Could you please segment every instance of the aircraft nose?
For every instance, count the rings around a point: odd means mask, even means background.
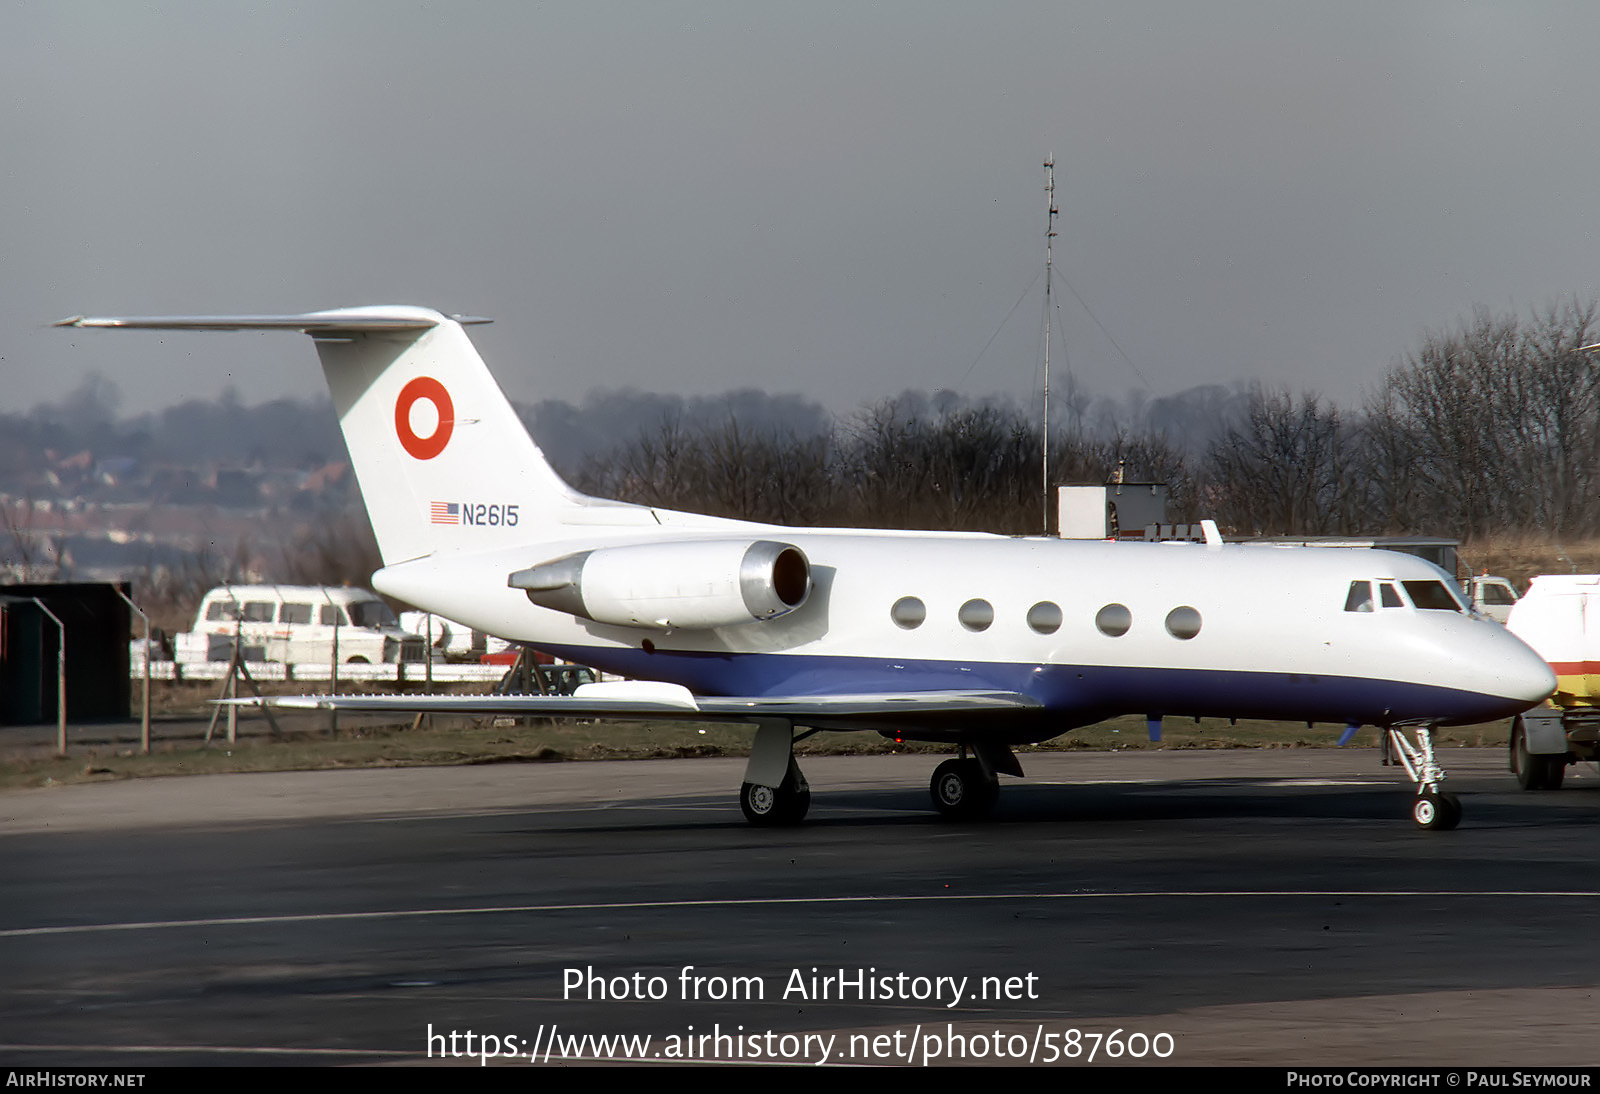
[[[1554,693],[1558,681],[1551,666],[1538,654],[1514,635],[1505,632],[1506,648],[1504,661],[1499,673],[1504,694],[1532,705],[1541,702]]]

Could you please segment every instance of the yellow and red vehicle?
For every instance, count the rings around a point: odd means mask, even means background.
[[[1532,790],[1560,788],[1567,765],[1600,758],[1600,575],[1546,575],[1535,578],[1526,594],[1512,609],[1506,626],[1549,663],[1557,676],[1557,689],[1544,704],[1516,717],[1509,742],[1510,766],[1522,788]]]

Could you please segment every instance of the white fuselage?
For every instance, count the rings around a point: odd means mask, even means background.
[[[1445,582],[1445,574],[1414,556],[1374,550],[1118,543],[990,536],[791,529],[732,524],[665,535],[690,541],[736,530],[796,545],[811,561],[814,589],[802,607],[780,618],[712,629],[647,631],[603,624],[537,606],[503,582],[507,573],[578,548],[642,541],[627,531],[605,536],[586,526],[569,540],[546,538],[531,548],[441,554],[383,569],[374,579],[378,589],[479,627],[614,672],[683,684],[698,693],[744,695],[991,688],[1023,692],[1042,702],[1055,732],[1116,714],[1231,716],[1385,724],[1422,720],[1459,724],[1507,715],[1541,698],[1553,686],[1547,666],[1503,629],[1461,611],[1399,606],[1346,611],[1351,582]],[[1098,626],[1102,610],[1120,606],[1124,625]],[[908,626],[918,611],[894,613],[905,597],[920,601],[922,622]]]

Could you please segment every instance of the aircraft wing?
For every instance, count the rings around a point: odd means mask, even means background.
[[[877,693],[777,696],[712,697],[695,695],[680,686],[637,682],[583,685],[571,696],[499,695],[319,695],[230,700],[236,705],[269,705],[277,709],[452,714],[473,716],[624,717],[681,720],[748,721],[764,717],[842,719],[908,715],[966,714],[1037,709],[1042,704],[1025,694],[1005,691],[953,690],[900,693]]]

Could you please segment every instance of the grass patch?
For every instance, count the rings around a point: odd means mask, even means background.
[[[314,719],[277,737],[255,731],[261,722],[252,717],[250,732],[231,745],[220,737],[207,747],[194,739],[156,742],[148,757],[127,746],[78,748],[68,758],[57,758],[44,749],[0,760],[0,790],[149,777],[220,773],[725,756],[747,756],[752,734],[750,727],[715,723],[622,721],[590,722],[527,720],[520,722],[437,718],[431,725],[346,717],[336,737]],[[1149,742],[1143,718],[1125,717],[1081,729],[1043,744],[1019,747],[1019,755],[1043,751],[1334,747],[1343,727],[1246,720],[1231,726],[1226,720],[1166,720],[1161,743]],[[888,740],[875,733],[820,732],[797,745],[797,755],[950,753],[950,746]],[[1444,747],[1505,745],[1508,723],[1442,730],[1435,740]],[[1373,747],[1380,740],[1376,729],[1360,730],[1351,747]]]

